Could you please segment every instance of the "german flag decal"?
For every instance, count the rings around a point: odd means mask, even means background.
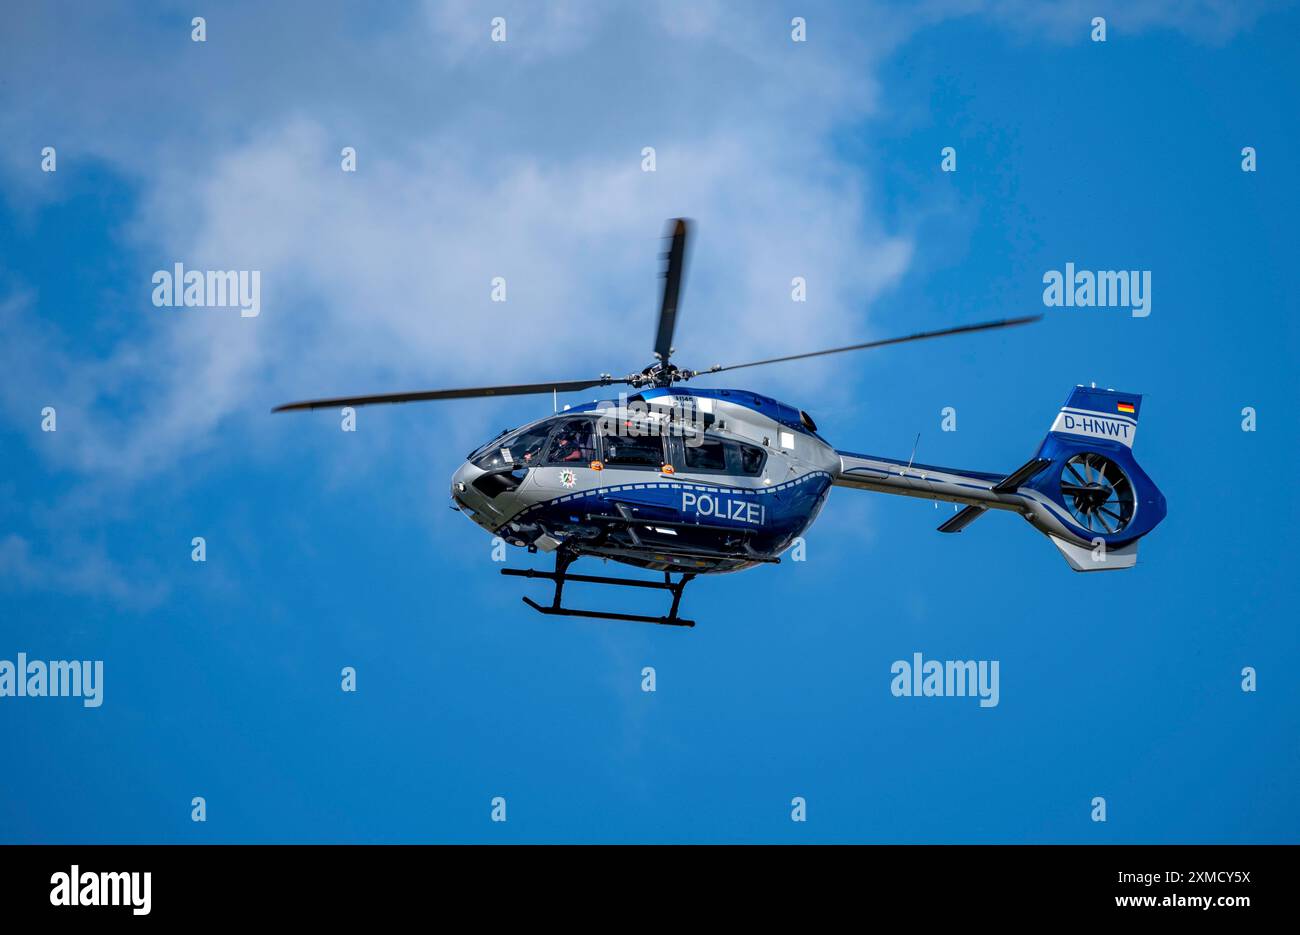
[[[1126,402],[1117,402],[1117,408],[1119,412],[1134,414],[1135,412],[1135,407],[1132,403]]]

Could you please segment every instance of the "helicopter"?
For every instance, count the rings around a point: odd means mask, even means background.
[[[1136,564],[1138,542],[1166,516],[1165,498],[1133,458],[1132,448],[1142,405],[1142,395],[1078,385],[1070,393],[1034,456],[1010,473],[979,472],[838,450],[823,438],[809,413],[751,390],[685,388],[695,377],[815,357],[1030,324],[1042,315],[1008,318],[701,370],[680,368],[671,360],[690,225],[686,219],[670,220],[653,364],[619,379],[606,372],[592,379],[316,399],[277,406],[273,412],[422,401],[570,392],[625,385],[618,398],[574,405],[499,435],[470,452],[451,478],[451,507],[511,546],[554,555],[554,571],[502,568],[502,575],[550,580],[554,588],[549,605],[524,596],[524,603],[544,614],[693,627],[679,612],[684,587],[699,575],[728,573],[774,563],[817,519],[833,486],[952,502],[963,507],[938,527],[941,533],[959,533],[991,509],[1018,513],[1054,544],[1074,571],[1126,570]],[[568,582],[664,590],[672,596],[669,613],[658,616],[564,607],[563,586]],[[593,557],[663,573],[663,580],[575,574],[569,568],[580,557]]]

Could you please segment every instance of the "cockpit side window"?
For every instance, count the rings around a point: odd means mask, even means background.
[[[747,476],[761,476],[766,458],[766,453],[759,447],[742,443],[737,443],[738,452],[737,465],[740,474]]]
[[[593,461],[597,460],[597,453],[594,420],[588,418],[575,418],[562,421],[553,430],[545,462],[551,465],[588,466]]]

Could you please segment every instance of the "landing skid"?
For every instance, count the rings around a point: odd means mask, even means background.
[[[531,578],[543,578],[554,582],[555,588],[551,606],[543,606],[526,596],[521,599],[542,614],[628,621],[673,626],[694,627],[696,622],[682,618],[677,615],[682,593],[687,583],[696,576],[692,573],[682,573],[674,583],[669,572],[664,572],[664,582],[659,582],[567,573],[567,569],[577,556],[556,552],[556,571],[548,572],[531,569],[500,569],[503,575]],[[655,616],[575,609],[562,607],[562,591],[566,581],[667,590],[674,596],[668,616]]]

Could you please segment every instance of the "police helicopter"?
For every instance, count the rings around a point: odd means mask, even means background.
[[[572,406],[513,430],[507,430],[470,453],[451,479],[451,505],[489,533],[527,551],[554,553],[554,571],[502,568],[501,574],[549,580],[554,585],[550,605],[522,598],[540,613],[693,627],[678,613],[684,587],[698,575],[733,572],[780,561],[780,556],[817,518],[834,486],[964,504],[937,531],[957,534],[992,509],[1018,513],[1055,545],[1075,572],[1127,569],[1136,563],[1138,541],[1165,518],[1165,498],[1134,460],[1132,448],[1142,404],[1141,395],[1078,385],[1071,391],[1034,456],[1010,473],[977,472],[839,450],[823,439],[809,413],[750,390],[684,388],[695,377],[813,357],[1021,325],[1041,319],[1039,315],[970,324],[834,348],[698,370],[679,368],[671,358],[690,225],[681,219],[672,220],[652,365],[619,379],[607,373],[591,379],[317,399],[278,406],[273,412],[421,401],[569,392],[616,385],[630,387],[634,395]],[[664,590],[671,595],[671,608],[663,617],[564,607],[562,590],[567,581]],[[576,574],[569,567],[584,555],[662,572],[663,581]]]

